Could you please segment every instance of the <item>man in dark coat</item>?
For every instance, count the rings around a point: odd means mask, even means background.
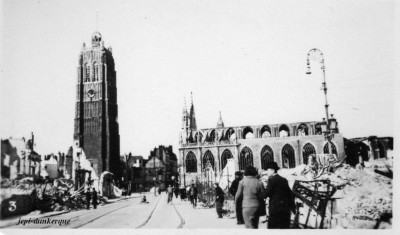
[[[168,203],[170,203],[172,201],[173,197],[173,189],[171,185],[169,185],[167,189],[168,199]]]
[[[98,198],[97,191],[94,189],[93,191],[92,204],[95,210],[96,209],[97,209],[98,202]]]
[[[177,186],[176,185],[174,189],[174,193],[176,197],[177,199],[178,197],[179,191],[179,187]]]
[[[216,203],[216,209],[218,216],[218,218],[222,218],[222,208],[224,200],[224,196],[225,194],[221,188],[219,187],[219,183],[215,182],[213,186],[214,186],[216,194],[215,205]]]
[[[193,208],[196,208],[197,204],[198,190],[195,186],[195,184],[192,184],[189,190],[189,195],[190,201],[193,206]]]
[[[295,208],[294,195],[289,187],[288,182],[286,179],[277,174],[277,172],[279,169],[276,162],[268,162],[266,168],[267,168],[266,172],[269,177],[267,186],[264,197],[269,197],[269,210],[268,229],[286,229],[290,228],[290,223],[291,211],[295,214]]]
[[[238,187],[239,183],[242,179],[242,173],[238,171],[236,172],[235,173],[235,179],[232,183],[230,188],[229,189],[230,194],[234,196],[235,197]],[[244,224],[244,221],[242,211],[242,200],[238,200],[235,206],[236,207],[237,223],[238,224]]]
[[[90,207],[91,196],[91,192],[90,188],[87,188],[87,190],[85,194],[86,198],[87,209],[91,208]]]

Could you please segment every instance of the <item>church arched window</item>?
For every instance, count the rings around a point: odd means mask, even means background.
[[[267,164],[268,162],[272,162],[274,161],[274,157],[273,150],[267,145],[263,147],[261,151],[261,167],[263,170],[267,170]]]
[[[335,144],[331,142],[331,153],[336,155],[337,157],[337,150]],[[323,150],[324,154],[329,154],[329,147],[327,142],[324,146]]]
[[[215,162],[213,154],[212,155],[211,151],[207,150],[203,158],[203,169],[207,168],[209,163],[211,167],[213,169],[215,169],[214,166]]]
[[[282,168],[294,168],[296,167],[295,158],[295,153],[293,148],[290,144],[286,144],[282,149]]]
[[[253,166],[253,154],[251,150],[247,147],[245,147],[241,150],[239,160],[239,170],[246,170],[244,169],[248,166]]]
[[[94,64],[94,81],[99,81],[99,66],[96,62],[96,64]]]
[[[286,125],[284,124],[280,126],[279,129],[279,137],[286,137],[290,136],[290,134],[289,127]]]
[[[85,82],[90,82],[90,66],[87,64],[86,63],[85,70]]]
[[[191,151],[187,154],[185,162],[186,166],[186,172],[188,173],[197,172],[197,161],[195,155]]]
[[[316,151],[313,145],[309,143],[308,142],[305,146],[304,144],[303,151],[303,162],[304,164],[308,164],[308,160],[310,156],[310,155],[315,154],[316,154]]]
[[[228,160],[229,159],[233,158],[233,156],[230,150],[226,149],[225,149],[222,154],[221,161],[221,169],[224,169],[227,164]]]

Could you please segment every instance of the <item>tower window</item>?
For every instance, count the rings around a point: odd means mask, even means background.
[[[85,67],[85,82],[90,82],[90,67],[91,66],[87,65]]]
[[[99,75],[99,67],[97,63],[94,65],[94,81],[99,81],[99,77],[98,79]]]

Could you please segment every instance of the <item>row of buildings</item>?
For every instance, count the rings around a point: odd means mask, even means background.
[[[147,189],[155,185],[164,188],[173,182],[173,178],[177,179],[179,175],[178,172],[178,160],[176,155],[173,151],[172,146],[165,146],[161,145],[153,149],[147,159],[145,159],[141,156],[133,156],[131,153],[121,157],[122,167],[122,181],[126,183],[130,182],[132,190],[137,191]]]
[[[42,156],[36,153],[32,148],[31,139],[27,140],[24,138],[10,138],[1,140],[1,174],[2,178],[14,180],[22,179],[26,177],[55,179],[60,178],[72,179],[75,183],[75,189],[79,188],[89,179],[99,179],[100,175],[95,172],[93,165],[88,159],[83,149],[71,146],[66,153],[51,154]],[[134,156],[130,154],[121,157],[121,163],[119,170],[122,176],[120,181],[116,178],[122,188],[127,182],[131,182],[131,188],[135,190],[139,190],[141,184],[143,189],[155,185],[165,185],[172,182],[172,177],[178,178],[178,174],[177,157],[173,150],[172,146],[165,147],[161,145],[150,152],[147,160],[141,156]]]

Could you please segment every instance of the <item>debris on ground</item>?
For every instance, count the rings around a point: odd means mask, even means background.
[[[343,164],[333,172],[327,172],[321,175],[317,180],[329,180],[336,190],[332,198],[334,198],[334,204],[332,208],[327,209],[327,213],[333,212],[332,216],[334,219],[328,223],[332,228],[374,228],[381,219],[381,215],[391,215],[393,208],[393,197],[392,178],[388,177],[387,175],[376,173],[376,168],[383,172],[388,172],[392,171],[393,167],[382,159],[366,162],[364,167],[354,168],[347,164]],[[296,181],[308,181],[315,180],[309,175],[300,174],[305,167],[304,164],[292,169],[281,169],[278,173],[287,179],[291,188]]]

